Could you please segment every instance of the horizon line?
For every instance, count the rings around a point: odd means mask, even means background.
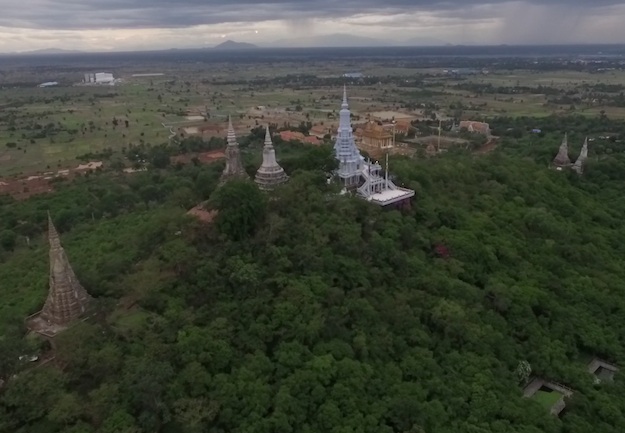
[[[209,50],[215,50],[219,52],[230,52],[264,50],[276,50],[283,49],[287,50],[300,49],[356,49],[413,48],[445,48],[464,47],[481,48],[504,47],[587,47],[598,46],[625,47],[625,42],[620,42],[616,43],[612,42],[574,43],[550,43],[546,44],[530,43],[509,43],[487,44],[456,44],[450,43],[419,45],[400,44],[358,45],[334,46],[313,45],[309,46],[302,46],[258,45],[250,42],[236,41],[231,41],[237,43],[254,45],[250,47],[226,48],[219,48],[219,44],[214,46],[196,47],[179,47],[144,49],[127,49],[98,51],[55,48],[48,48],[10,52],[0,52],[0,56],[26,56],[31,55],[35,56],[39,55],[43,56],[94,54],[132,53],[147,52],[184,51]]]

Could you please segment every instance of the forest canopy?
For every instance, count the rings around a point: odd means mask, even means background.
[[[105,172],[57,186],[57,192],[18,203],[3,197],[0,217],[0,377],[7,382],[0,390],[0,432],[126,432],[169,432],[500,433],[621,433],[625,428],[623,378],[597,385],[586,364],[594,356],[624,366],[625,257],[625,155],[609,141],[592,147],[584,176],[547,169],[546,163],[556,152],[562,135],[550,132],[542,137],[505,138],[494,153],[478,156],[459,150],[425,160],[391,158],[391,169],[399,182],[417,191],[411,210],[383,210],[356,198],[342,196],[324,178],[331,149],[294,148],[284,153],[291,181],[268,196],[249,183],[236,181],[215,191],[222,165],[171,167],[125,176]],[[56,338],[52,363],[36,368],[15,361],[19,354],[50,351],[44,343],[24,339],[23,319],[43,305],[47,289],[46,210],[51,210],[67,253],[82,284],[97,300],[99,315],[64,332]],[[521,397],[528,376],[519,375],[519,365],[530,365],[532,374],[562,383],[575,390],[562,417],[552,417],[543,402]],[[210,197],[208,204],[221,211],[213,224],[204,224],[185,214],[188,209]],[[253,144],[245,155],[248,169],[260,158]],[[572,156],[581,147],[582,133],[570,136]]]

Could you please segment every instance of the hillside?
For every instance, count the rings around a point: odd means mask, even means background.
[[[621,374],[612,383],[595,384],[585,365],[593,355],[625,366],[623,347],[625,256],[625,155],[616,142],[596,142],[584,177],[545,168],[557,150],[562,130],[571,130],[572,155],[597,119],[555,118],[543,120],[543,136],[506,137],[494,152],[480,157],[460,149],[429,159],[392,158],[391,169],[403,183],[418,192],[411,211],[384,211],[359,199],[338,195],[336,185],[327,185],[324,172],[331,158],[332,147],[276,146],[291,182],[270,196],[262,195],[252,183],[232,182],[215,191],[222,164],[155,169],[126,178],[105,172],[58,187],[58,193],[21,202],[0,199],[0,332],[0,378],[19,370],[14,355],[30,350],[22,340],[22,318],[35,311],[45,300],[47,248],[43,238],[47,208],[53,213],[67,253],[85,289],[98,298],[99,315],[65,332],[58,340],[52,365],[19,373],[0,392],[0,432],[211,432],[250,431],[487,433],[621,433],[625,427]],[[544,401],[522,398],[522,389],[528,378],[517,369],[526,361],[535,375],[557,381],[575,390],[561,418],[550,416]],[[205,199],[221,212],[213,225],[205,225],[185,216],[184,210]],[[243,154],[250,175],[260,160],[260,138],[251,136]],[[494,120],[493,128],[526,130],[525,120]],[[32,240],[29,247],[21,239],[25,234]]]

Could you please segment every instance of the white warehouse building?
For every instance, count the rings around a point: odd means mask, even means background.
[[[102,84],[107,84],[111,83],[115,81],[113,74],[111,73],[99,72],[101,73],[95,73],[95,83]]]

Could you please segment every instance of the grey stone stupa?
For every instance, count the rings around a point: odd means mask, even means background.
[[[582,148],[579,156],[572,168],[577,174],[581,175],[583,172],[583,167],[587,159],[588,155],[588,138],[586,137],[585,141]]]
[[[49,292],[42,310],[27,319],[27,325],[31,330],[47,336],[53,336],[65,329],[84,315],[87,311],[92,298],[82,286],[76,276],[61,244],[59,235],[49,214],[48,216],[48,234],[50,247],[49,256],[50,265],[49,278]]]
[[[249,177],[243,167],[240,151],[230,116],[229,119],[229,124],[227,138],[227,146],[225,151],[226,161],[226,166],[222,174],[221,179],[222,183],[234,178],[246,179]]]
[[[263,159],[262,164],[258,170],[255,177],[255,181],[261,190],[270,190],[281,184],[285,183],[288,179],[288,177],[276,160],[275,151],[268,126],[267,125],[263,153]]]
[[[571,162],[568,155],[568,136],[566,132],[563,140],[559,148],[558,154],[556,156],[553,161],[553,165],[558,169],[560,169],[571,166]]]

